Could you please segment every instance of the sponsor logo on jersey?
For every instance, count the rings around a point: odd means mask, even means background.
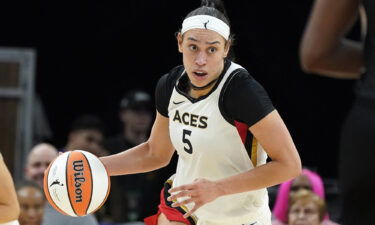
[[[175,105],[180,104],[186,101],[181,101],[177,102],[173,101],[173,104],[177,104]]]
[[[176,121],[182,124],[188,125],[194,127],[203,128],[207,128],[208,124],[207,122],[209,117],[196,115],[195,114],[191,114],[187,112],[182,113],[182,114],[177,110],[176,109],[173,119],[173,121]]]

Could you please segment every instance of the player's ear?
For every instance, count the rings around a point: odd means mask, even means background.
[[[181,54],[182,52],[182,47],[183,37],[181,33],[179,31],[176,36],[178,46],[178,50]]]
[[[224,58],[226,58],[228,54],[232,44],[232,40],[230,39],[227,41],[226,42],[224,48]]]

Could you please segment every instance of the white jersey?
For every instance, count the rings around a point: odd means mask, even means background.
[[[194,101],[177,88],[178,83],[184,72],[180,75],[173,90],[170,98],[168,107],[169,127],[171,140],[179,156],[176,175],[174,176],[173,187],[191,183],[197,178],[205,178],[211,180],[216,180],[231,176],[251,170],[255,167],[266,163],[267,156],[261,145],[253,138],[252,143],[251,152],[248,152],[241,138],[238,127],[228,122],[224,117],[218,103],[222,100],[222,94],[225,90],[227,83],[240,72],[242,67],[232,62],[229,67],[210,93],[202,98]],[[268,196],[266,188],[258,190],[225,196],[219,198],[203,206],[194,213],[198,219],[198,224],[226,224],[231,225],[250,224],[265,216],[270,218],[270,211],[268,205]],[[186,207],[192,208],[191,204]],[[258,222],[259,225],[263,223]]]

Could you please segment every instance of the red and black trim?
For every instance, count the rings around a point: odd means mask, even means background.
[[[172,201],[168,201],[167,199],[170,195],[168,191],[172,186],[172,182],[171,180],[167,180],[169,181],[165,182],[163,190],[164,199],[163,199],[168,207],[178,210],[181,214],[181,216],[182,216],[189,211],[188,210],[186,207],[173,207],[171,206],[173,202]],[[196,225],[197,220],[195,217],[191,216],[187,217],[189,218],[185,218],[190,222],[190,225]]]
[[[189,216],[188,218],[184,218],[183,215],[187,212],[187,208],[185,207],[173,207],[171,206],[173,202],[172,201],[168,201],[167,199],[170,195],[168,191],[172,186],[172,180],[167,180],[164,185],[164,187],[161,191],[160,198],[160,203],[158,207],[159,209],[158,213],[152,216],[145,218],[144,221],[146,225],[157,225],[158,217],[162,212],[165,215],[169,221],[175,221],[187,224],[188,225],[196,225],[197,223],[197,218],[193,216]]]
[[[258,155],[257,157],[258,151],[258,142],[257,140],[252,134],[249,130],[249,126],[247,124],[236,121],[234,121],[235,126],[237,129],[238,133],[241,138],[242,142],[243,143],[252,162],[254,167],[258,166],[257,165]]]

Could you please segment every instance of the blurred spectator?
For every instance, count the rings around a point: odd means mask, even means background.
[[[32,148],[28,155],[27,160],[25,171],[25,175],[26,179],[35,182],[43,189],[43,184],[44,172],[50,163],[58,156],[58,152],[56,148],[49,144],[45,143],[41,143]],[[43,221],[42,225],[74,225],[78,224],[83,225],[98,225],[98,223],[93,215],[89,215],[84,217],[73,217],[64,215],[55,210],[47,201],[44,210],[44,214]]]
[[[0,186],[0,224],[9,225],[14,225],[18,224],[17,219],[19,215],[20,210],[16,195],[16,194],[12,178],[10,173],[8,169],[3,160],[3,158],[1,152],[0,153],[0,181],[1,179]]]
[[[316,194],[325,201],[325,192],[323,182],[320,176],[316,173],[312,171],[307,169],[303,169],[301,175],[294,179],[283,183],[280,185],[273,210],[273,218],[272,225],[283,225],[287,224],[289,203],[289,199],[292,194],[302,189],[310,190]],[[327,212],[321,225],[338,225],[329,219],[328,213]]]
[[[159,192],[152,193],[154,189],[149,187],[156,184],[159,189],[159,183],[154,184],[159,179],[154,172],[147,174],[138,174],[114,177],[111,177],[111,193],[105,206],[107,209],[107,216],[115,222],[120,223],[132,221],[141,221],[142,218],[152,213],[153,206],[157,205]],[[121,132],[118,134],[105,140],[104,145],[112,154],[118,153],[135,146],[147,140],[150,132],[153,115],[154,106],[152,102],[151,97],[148,93],[140,90],[131,90],[125,94],[120,102],[119,109],[119,118],[122,124]],[[145,191],[146,186],[150,191]],[[155,194],[155,198],[151,197]]]
[[[117,153],[134,146],[147,140],[148,138],[152,120],[153,120],[153,114],[154,106],[152,102],[151,97],[148,93],[140,90],[132,90],[127,92],[121,100],[119,107],[119,118],[122,124],[122,128],[120,133],[112,137],[109,137],[105,142],[105,146],[112,154]]]
[[[55,147],[49,144],[45,143],[41,143],[34,146],[29,153],[27,157],[26,165],[25,170],[25,178],[30,181],[32,181],[43,187],[43,184],[44,172],[52,161],[58,156],[57,151]]]
[[[320,198],[320,197],[309,190],[304,189],[300,189],[300,190],[290,195],[290,203],[288,209],[288,225],[321,225],[324,217],[326,214],[326,206],[324,200]]]
[[[61,151],[84,150],[89,152],[97,156],[104,156],[108,154],[106,150],[102,146],[104,135],[104,123],[97,117],[93,115],[83,115],[83,116],[76,118],[73,122],[70,129],[66,145]]]
[[[41,225],[44,213],[44,210],[46,199],[45,200],[43,189],[37,184],[31,181],[27,181],[17,185],[17,196],[20,204],[21,212],[19,217],[19,221],[20,225]]]

